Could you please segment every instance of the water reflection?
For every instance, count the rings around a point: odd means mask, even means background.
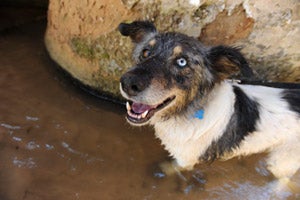
[[[30,158],[21,159],[17,157],[14,157],[12,162],[13,164],[14,165],[19,168],[33,168],[37,167],[36,163],[34,162],[33,158],[29,157]]]

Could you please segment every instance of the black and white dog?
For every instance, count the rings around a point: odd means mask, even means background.
[[[120,87],[121,93],[127,100],[127,120],[133,125],[144,125],[149,124],[155,126],[155,134],[161,141],[165,148],[175,160],[174,167],[187,170],[192,169],[194,165],[202,161],[212,161],[216,159],[227,159],[238,156],[243,156],[263,152],[268,152],[267,167],[278,179],[288,179],[296,173],[300,166],[300,85],[294,84],[267,84],[246,82],[242,83],[230,80],[232,76],[239,74],[246,77],[252,76],[252,72],[243,56],[237,49],[224,46],[206,47],[194,38],[178,33],[173,32],[159,33],[153,24],[147,21],[136,21],[130,24],[123,23],[118,26],[122,35],[130,37],[135,45],[133,55],[136,65],[122,76]]]

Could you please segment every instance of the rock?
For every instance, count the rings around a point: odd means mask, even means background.
[[[79,81],[100,93],[104,93],[119,98],[119,78],[131,65],[131,55],[132,45],[129,39],[120,35],[116,28],[120,22],[131,21],[138,19],[152,20],[160,31],[179,31],[195,37],[207,45],[223,44],[243,47],[242,51],[259,76],[274,81],[300,82],[300,5],[297,0],[259,0],[255,1],[231,0],[226,1],[220,0],[209,0],[205,1],[195,0],[153,0],[149,1],[143,0],[50,0],[48,11],[48,24],[45,39],[46,46],[52,58],[64,69]]]

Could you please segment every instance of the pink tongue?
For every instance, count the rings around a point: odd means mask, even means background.
[[[153,108],[153,107],[148,105],[137,103],[133,103],[131,107],[134,113],[140,114],[146,111],[147,110],[149,110]]]

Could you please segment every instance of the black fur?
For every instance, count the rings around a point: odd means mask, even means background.
[[[164,59],[160,58],[159,56],[155,56],[155,59],[149,59],[137,64],[137,65],[127,72],[122,76],[120,81],[123,89],[126,93],[132,96],[136,96],[137,95],[149,86],[154,77],[163,77],[162,79],[169,83],[170,85],[171,80],[170,73],[167,71],[162,66],[166,65]]]
[[[300,118],[300,89],[291,89],[289,90],[285,90],[283,93],[283,94],[282,98],[287,101],[290,107],[290,109],[298,113]]]
[[[230,153],[233,149],[238,147],[241,142],[246,136],[255,131],[255,127],[256,123],[259,119],[259,105],[256,101],[252,100],[238,87],[234,86],[234,91],[236,99],[234,106],[234,112],[230,120],[224,133],[218,140],[213,142],[204,155],[201,159],[208,161],[213,161],[218,158],[223,156],[226,153]]]
[[[136,95],[144,90],[150,83],[153,77],[153,75],[143,68],[137,67],[134,68],[121,77],[120,81],[123,89],[126,93],[132,96],[136,96]]]
[[[248,79],[254,76],[254,74],[248,63],[244,57],[240,52],[239,48],[220,45],[218,46],[212,47],[209,52],[208,58],[210,62],[211,65],[213,65],[212,68],[219,72],[225,71],[223,72],[227,73],[232,74],[231,78],[236,78],[235,76],[239,78],[246,79]],[[231,64],[231,66],[227,66],[223,63],[219,63],[219,62],[222,58],[226,58]],[[237,67],[239,70],[238,69],[238,74],[235,74],[230,73],[230,71],[235,69],[229,69],[233,67],[233,66]],[[237,76],[239,74],[241,76]]]
[[[254,85],[270,87],[276,88],[285,89],[282,95],[282,98],[287,101],[290,107],[290,109],[300,114],[300,84],[298,83],[290,83],[274,82],[260,81],[256,81],[242,80],[240,84]]]
[[[298,83],[289,83],[277,82],[273,82],[258,80],[252,81],[254,80],[246,80],[242,79],[240,84],[253,85],[263,86],[276,88],[287,89],[299,89],[300,91],[300,84]]]
[[[287,101],[290,107],[290,109],[300,114],[300,84],[298,83],[288,83],[276,82],[260,81],[262,80],[256,81],[246,80],[242,80],[240,84],[253,85],[263,86],[275,88],[285,89],[282,95],[282,98]]]
[[[134,21],[134,22],[129,24],[127,23],[123,23],[119,24],[118,29],[121,34],[125,36],[130,36],[133,42],[139,42],[143,39],[145,35],[151,32],[156,32],[156,28],[155,27],[151,22],[147,21]]]

